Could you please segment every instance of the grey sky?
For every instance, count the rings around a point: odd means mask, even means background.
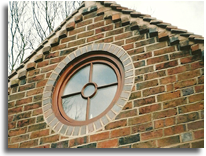
[[[204,36],[204,1],[150,1],[146,0],[142,1],[136,1],[116,1],[117,3],[121,5],[129,8],[134,9],[139,12],[147,14],[150,14],[151,16],[163,21],[164,22],[170,23],[175,26],[176,26],[181,29],[184,29],[195,34]]]

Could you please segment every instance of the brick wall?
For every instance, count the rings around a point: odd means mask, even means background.
[[[27,58],[23,64],[9,76],[8,99],[8,148],[15,148],[87,148],[157,148],[161,147],[192,148],[199,148],[204,146],[204,65],[202,57],[203,46],[202,39],[190,34],[173,29],[169,26],[156,22],[148,17],[140,16],[133,12],[129,14],[122,12],[125,9],[117,8],[118,6],[109,7],[111,4],[95,2],[90,3],[85,2],[80,8],[77,13],[73,15],[61,24],[61,30],[56,31],[35,51]],[[129,99],[127,103],[113,121],[108,124],[101,130],[93,134],[74,138],[63,136],[53,131],[47,124],[43,116],[42,105],[42,96],[45,86],[50,75],[55,68],[66,56],[80,47],[88,45],[94,43],[109,43],[120,46],[131,56],[135,70],[135,82]]]

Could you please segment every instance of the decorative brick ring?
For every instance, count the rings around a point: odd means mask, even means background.
[[[50,76],[44,89],[43,96],[42,108],[43,110],[44,118],[48,125],[57,133],[59,133],[64,136],[70,136],[72,137],[81,136],[93,133],[104,128],[108,123],[115,119],[115,118],[120,112],[124,106],[127,102],[131,93],[134,82],[135,76],[135,72],[131,57],[127,53],[123,48],[116,45],[104,43],[100,43],[98,44],[93,44],[86,46],[80,48],[66,56],[64,60],[59,63]],[[121,93],[119,90],[119,95],[109,110],[107,109],[104,114],[95,120],[88,120],[91,122],[84,122],[84,124],[70,124],[70,122],[65,122],[60,119],[57,112],[59,111],[56,106],[56,102],[54,96],[56,91],[58,87],[58,84],[60,80],[64,75],[65,70],[68,70],[68,66],[75,63],[79,58],[84,58],[84,56],[89,55],[93,53],[99,53],[103,52],[110,56],[115,56],[118,60],[122,67],[123,74],[123,78],[121,81]],[[96,92],[98,88],[96,83],[90,82],[85,85],[80,93],[84,99],[92,97]],[[83,92],[88,85],[94,85],[95,91],[89,96],[85,96]]]

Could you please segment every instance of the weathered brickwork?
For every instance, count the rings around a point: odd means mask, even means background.
[[[8,147],[11,148],[200,148],[204,147],[204,61],[202,55],[204,48],[203,39],[199,36],[183,32],[149,17],[145,17],[139,13],[129,9],[124,9],[112,2],[86,2],[82,4],[77,13],[65,20],[66,24],[62,26],[61,33],[55,32],[49,36],[45,43],[44,47],[37,48],[36,55],[27,58],[24,65],[22,65],[9,76],[8,101]],[[135,80],[129,99],[115,119],[109,123],[100,130],[94,133],[76,137],[72,137],[64,136],[52,130],[45,120],[44,116],[52,115],[48,110],[43,116],[43,111],[51,109],[46,105],[49,101],[43,100],[43,94],[47,96],[51,96],[50,92],[46,95],[43,90],[52,90],[54,88],[45,88],[49,78],[53,76],[55,80],[58,75],[52,74],[55,69],[56,74],[61,70],[57,67],[60,62],[77,49],[95,43],[107,43],[116,45],[122,47],[130,56],[135,69]],[[126,58],[123,62],[127,63]],[[128,64],[127,69],[131,68]]]

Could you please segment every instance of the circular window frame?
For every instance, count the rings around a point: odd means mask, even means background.
[[[114,120],[116,116],[117,116],[128,101],[134,85],[135,73],[133,63],[131,58],[128,54],[123,48],[116,45],[105,43],[100,43],[96,44],[93,44],[82,47],[71,53],[64,58],[57,66],[52,72],[45,86],[42,98],[42,107],[44,118],[47,123],[55,132],[60,134],[64,136],[70,136],[74,137],[77,136],[81,136],[93,133],[104,128],[108,123]],[[105,55],[105,59],[110,61],[113,60],[113,65],[119,70],[121,70],[121,91],[119,91],[118,95],[114,101],[112,105],[110,104],[109,108],[105,110],[103,114],[97,118],[89,122],[82,124],[73,124],[77,121],[75,119],[72,124],[63,118],[61,114],[57,113],[58,109],[54,106],[55,100],[52,98],[55,93],[55,90],[59,87],[56,87],[62,78],[63,74],[68,75],[68,73],[72,75],[70,71],[72,71],[78,63],[77,64],[78,60],[84,60],[87,56],[89,60],[91,56],[92,56],[99,51],[101,55]],[[117,66],[118,62],[122,67]],[[80,66],[85,63],[83,61]],[[98,60],[98,57],[93,58]]]

